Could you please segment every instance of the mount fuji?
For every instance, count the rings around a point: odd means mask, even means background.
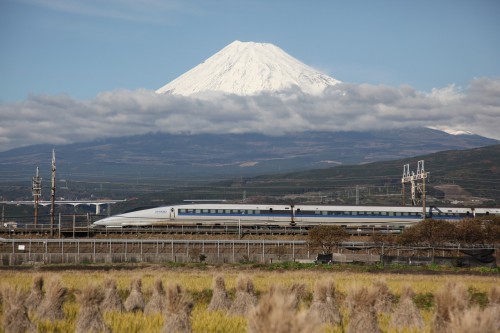
[[[247,96],[255,95],[264,92],[277,92],[297,87],[304,93],[315,95],[321,94],[326,88],[340,83],[340,81],[322,73],[303,63],[273,44],[249,42],[234,41],[206,60],[156,91],[157,94],[169,93],[187,96],[209,92],[217,92]]]

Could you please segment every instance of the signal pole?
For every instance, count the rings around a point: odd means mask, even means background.
[[[42,183],[41,184],[42,179],[39,175],[39,169],[37,166],[36,171],[36,176],[32,178],[32,194],[34,198],[34,224],[37,225],[38,221],[38,213],[39,199],[41,195]]]
[[[51,208],[50,215],[51,213],[50,224],[50,236],[52,237],[54,234],[53,228],[54,226],[54,219],[55,199],[55,181],[56,171],[55,156],[55,152],[53,148],[52,153],[52,164],[51,171],[52,169],[51,186]]]

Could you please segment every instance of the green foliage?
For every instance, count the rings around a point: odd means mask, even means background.
[[[469,286],[468,291],[469,298],[471,306],[472,305],[477,305],[481,307],[482,308],[486,307],[488,304],[488,295],[486,292],[482,292],[473,286]]]
[[[428,292],[426,293],[417,293],[413,298],[413,300],[418,308],[420,309],[424,309],[429,310],[434,306],[434,296],[432,293]]]

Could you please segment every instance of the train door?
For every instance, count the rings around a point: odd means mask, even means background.
[[[268,213],[267,222],[274,222],[274,212],[272,206],[270,209],[269,207]]]
[[[175,219],[175,208],[173,207],[170,208],[169,219]]]

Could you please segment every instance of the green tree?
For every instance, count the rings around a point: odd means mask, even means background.
[[[349,235],[342,227],[338,226],[330,226],[322,225],[314,228],[309,231],[308,236],[308,241],[311,248],[320,249],[324,253],[322,254],[332,253],[333,248],[337,247],[339,243],[345,240],[349,239]]]

